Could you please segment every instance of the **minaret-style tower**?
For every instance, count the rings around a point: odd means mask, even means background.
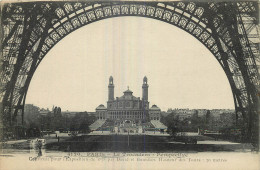
[[[146,75],[143,79],[142,92],[142,100],[144,101],[148,101],[148,87],[149,87],[147,83],[147,79]]]
[[[114,99],[114,89],[113,78],[111,75],[109,79],[108,92],[108,101],[113,101]]]

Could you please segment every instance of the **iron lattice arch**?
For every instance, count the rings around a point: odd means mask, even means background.
[[[136,16],[150,18],[162,21],[178,27],[184,30],[193,36],[208,48],[218,61],[225,72],[230,83],[232,91],[238,120],[241,116],[244,121],[244,128],[248,136],[248,140],[252,141],[254,136],[258,136],[258,116],[257,112],[259,108],[258,104],[259,100],[258,90],[259,84],[259,75],[258,71],[259,59],[258,6],[258,2],[222,2],[218,3],[210,2],[124,2],[71,2],[67,2],[41,2],[11,3],[3,4],[2,9],[1,22],[2,28],[1,69],[1,92],[0,99],[2,103],[2,119],[5,127],[11,127],[17,123],[17,115],[21,115],[23,123],[23,110],[27,92],[32,76],[44,57],[52,47],[68,34],[83,26],[103,19],[124,16]]]

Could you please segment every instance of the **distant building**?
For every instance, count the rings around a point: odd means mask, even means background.
[[[100,104],[96,109],[96,113],[97,119],[107,119],[108,118],[107,115],[107,108],[102,104]]]
[[[109,119],[118,121],[129,120],[136,122],[149,121],[149,118],[152,118],[154,120],[160,120],[161,115],[160,114],[161,110],[155,105],[149,109],[148,92],[148,88],[147,77],[143,77],[142,94],[142,98],[133,96],[133,92],[128,88],[126,91],[125,90],[123,96],[114,98],[114,86],[113,79],[112,75],[109,79],[108,92],[108,96],[107,107],[106,107],[102,104],[97,107],[96,110],[96,115],[98,119]]]
[[[210,115],[216,119],[220,119],[221,114],[226,113],[230,114],[235,113],[235,110],[233,109],[214,109],[210,110],[206,109],[190,109],[186,108],[184,109],[176,108],[174,109],[170,108],[166,111],[168,112],[162,112],[162,114],[165,118],[168,115],[173,113],[174,115],[179,117],[180,120],[183,120],[187,118],[191,118],[194,113],[196,112],[198,113],[198,117],[202,117],[206,115],[207,111],[210,111]]]
[[[42,109],[39,111],[40,116],[46,116],[50,113],[52,113],[48,110]]]
[[[96,112],[87,112],[89,116],[93,116],[96,117]]]
[[[62,116],[70,118],[75,116],[77,112],[78,113],[79,112],[71,111],[63,111],[61,112]]]
[[[150,120],[161,120],[161,109],[155,105],[153,105],[149,110],[149,114]]]

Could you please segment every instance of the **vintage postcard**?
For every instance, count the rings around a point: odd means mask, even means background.
[[[0,57],[1,61],[0,108],[0,169],[6,170],[13,169],[124,169],[128,170],[153,169],[161,170],[166,169],[246,169],[255,170],[260,168],[259,159],[259,66],[260,62],[259,43],[259,1],[213,1],[209,0],[179,1],[103,1],[95,0],[23,1],[2,1],[0,13],[1,47]]]

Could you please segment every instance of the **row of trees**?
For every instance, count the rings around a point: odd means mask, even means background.
[[[242,142],[246,141],[246,137],[245,124],[242,117],[238,115],[237,117],[235,113],[224,113],[220,115],[221,116],[217,118],[212,115],[209,110],[204,115],[199,117],[197,112],[194,113],[190,118],[180,119],[178,115],[176,113],[172,113],[166,116],[167,117],[162,117],[161,121],[165,124],[168,128],[169,133],[174,136],[176,133],[181,132],[197,132],[199,128],[201,133],[202,131],[202,134],[204,130],[217,131],[221,132],[219,136],[221,139],[238,142]]]
[[[235,113],[229,113],[220,118],[215,118],[211,113],[209,109],[203,116],[199,116],[197,111],[190,117],[188,117],[184,119],[180,119],[180,117],[175,113],[174,112],[170,114],[165,117],[162,117],[161,121],[167,126],[170,131],[174,133],[177,132],[197,132],[198,130],[199,129],[204,130],[219,131],[229,127],[233,127],[235,124]]]
[[[61,112],[61,108],[57,107],[54,108],[53,111],[45,110],[41,110],[37,107],[32,105],[26,105],[25,107],[25,111],[24,118],[25,124],[24,124],[27,129],[30,128],[37,128],[41,130],[42,131],[56,131],[60,130],[65,131],[77,131],[88,132],[89,130],[89,125],[93,123],[96,119],[95,116],[90,115],[86,112],[80,112],[75,114],[75,116],[67,115],[62,115]]]

